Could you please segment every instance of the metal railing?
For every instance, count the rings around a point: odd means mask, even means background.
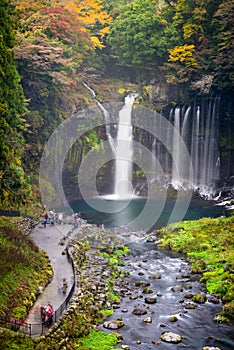
[[[19,331],[30,336],[39,336],[43,334],[48,332],[49,328],[61,317],[66,310],[69,303],[74,292],[76,283],[75,267],[74,262],[69,252],[69,246],[67,246],[65,250],[66,250],[66,253],[68,261],[72,266],[73,274],[73,282],[72,286],[63,303],[59,306],[57,310],[55,310],[52,320],[53,321],[49,324],[45,321],[46,322],[34,323],[28,323],[25,321],[21,320],[17,320],[13,318],[8,318],[0,317],[0,322],[9,328],[15,331]]]
[[[0,216],[16,217],[19,217],[20,215],[20,211],[16,210],[6,210],[0,209]]]

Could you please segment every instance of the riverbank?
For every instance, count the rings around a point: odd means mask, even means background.
[[[191,271],[194,273],[200,273],[201,277],[200,281],[206,283],[206,287],[209,293],[221,298],[223,303],[223,308],[216,321],[224,322],[230,320],[234,321],[234,215],[227,218],[223,217],[213,219],[209,218],[205,218],[195,221],[183,221],[178,224],[174,224],[157,231],[157,236],[162,239],[159,242],[159,246],[173,251],[187,255],[192,266]]]
[[[114,232],[94,226],[84,227],[71,242],[71,248],[76,266],[78,281],[78,288],[70,307],[61,321],[53,327],[50,334],[40,338],[40,349],[60,349],[62,345],[67,349],[91,349],[95,350],[112,349],[119,339],[123,338],[118,347],[122,349],[154,349],[156,345],[161,345],[165,349],[170,349],[172,344],[178,343],[178,346],[185,346],[195,350],[202,349],[211,345],[223,350],[231,349],[234,344],[231,334],[231,327],[213,322],[213,318],[221,309],[221,302],[206,292],[205,283],[199,283],[200,275],[191,271],[190,266],[185,260],[157,249],[156,244],[157,238],[153,233],[148,237],[144,236],[142,232]],[[110,339],[106,335],[103,331],[109,333]],[[96,334],[96,330],[103,332]],[[131,251],[127,248],[125,244],[130,247]],[[191,299],[196,295],[196,300]]]

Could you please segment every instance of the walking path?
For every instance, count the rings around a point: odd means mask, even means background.
[[[70,238],[79,232],[80,228],[74,229],[74,226],[70,224],[55,225],[49,225],[45,228],[41,225],[39,225],[32,231],[31,236],[33,240],[41,250],[46,251],[54,272],[52,280],[37,299],[34,305],[28,315],[26,321],[31,324],[41,323],[40,308],[41,305],[46,305],[49,301],[53,306],[55,311],[63,303],[73,284],[74,279],[72,267],[68,261],[67,256],[62,254],[66,246],[59,243],[68,233],[72,231]],[[63,278],[66,278],[68,284],[67,293],[63,294],[61,289]],[[69,243],[65,240],[65,244]]]

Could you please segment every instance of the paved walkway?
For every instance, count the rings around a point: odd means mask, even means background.
[[[79,230],[79,228],[75,229],[71,224],[54,225],[54,226],[49,225],[45,228],[40,224],[32,231],[31,236],[33,240],[41,250],[45,250],[50,260],[54,274],[51,283],[46,287],[41,295],[37,299],[34,305],[30,311],[26,319],[27,323],[35,324],[41,322],[40,311],[40,306],[45,305],[49,302],[52,304],[55,311],[63,303],[72,286],[74,277],[71,264],[68,261],[67,256],[62,254],[66,246],[59,244],[60,240],[70,231],[73,230],[69,238],[75,235]],[[62,282],[63,278],[66,278],[68,285],[67,293],[63,294],[61,290]],[[68,240],[64,243],[67,244]]]

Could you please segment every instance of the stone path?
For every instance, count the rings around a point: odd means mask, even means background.
[[[73,278],[74,278],[71,264],[68,261],[67,256],[62,254],[66,246],[59,244],[60,240],[70,232],[72,231],[70,238],[79,232],[79,228],[75,229],[71,224],[57,225],[53,226],[49,225],[45,228],[41,225],[39,225],[32,231],[31,236],[33,240],[41,250],[45,250],[50,260],[54,272],[52,281],[44,290],[42,294],[37,299],[34,305],[28,315],[26,321],[31,324],[36,324],[41,322],[40,311],[40,306],[45,305],[49,302],[52,304],[55,311],[63,303],[73,284]],[[63,294],[61,289],[63,277],[67,279],[68,285],[67,293]],[[68,240],[64,243],[67,244]]]

